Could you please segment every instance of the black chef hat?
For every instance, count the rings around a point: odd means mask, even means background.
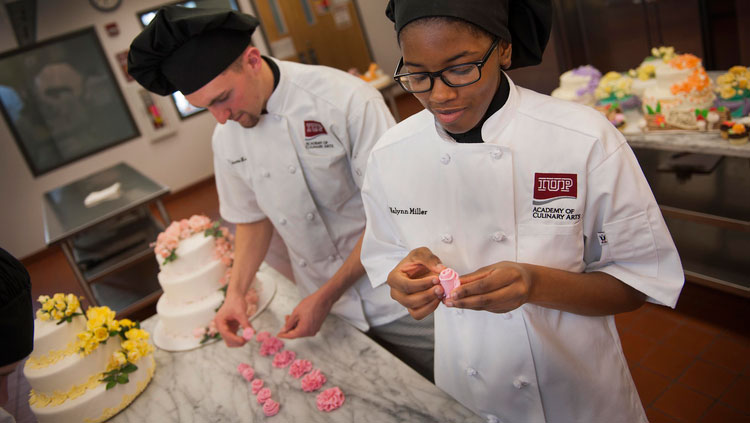
[[[29,274],[20,262],[0,247],[0,335],[5,346],[0,349],[0,367],[14,363],[24,358],[30,354],[33,348],[34,320],[31,296],[31,287]]]
[[[551,30],[552,8],[550,0],[438,0],[389,0],[386,10],[386,16],[395,23],[395,28],[398,34],[408,23],[420,18],[441,16],[458,18],[476,25],[502,39],[512,43],[511,69],[539,64]]]
[[[259,23],[255,17],[231,10],[190,8],[178,6],[167,6],[160,9],[150,23],[131,43],[128,59],[128,73],[148,90],[161,95],[167,95],[177,91],[187,94],[194,92],[212,80],[234,62],[250,43],[252,34]]]

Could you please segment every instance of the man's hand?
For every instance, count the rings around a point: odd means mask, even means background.
[[[387,282],[391,289],[391,297],[407,308],[413,318],[420,320],[427,316],[437,308],[443,295],[443,289],[439,284],[438,275],[445,267],[438,258],[427,247],[421,247],[411,251],[388,275]]]
[[[285,325],[277,335],[280,338],[285,338],[290,339],[302,337],[313,336],[319,331],[333,304],[320,289],[305,298],[297,305],[291,314],[285,317]]]
[[[241,337],[236,334],[240,328],[244,329],[251,326],[246,315],[247,305],[243,296],[230,295],[228,292],[224,303],[218,311],[214,319],[216,327],[228,347],[238,347],[243,345],[247,342]]]
[[[532,273],[522,264],[511,262],[500,262],[480,269],[460,278],[461,283],[459,287],[453,290],[450,296],[445,302],[447,306],[477,310],[483,310],[498,313],[504,313],[516,309],[528,301],[534,284]]]

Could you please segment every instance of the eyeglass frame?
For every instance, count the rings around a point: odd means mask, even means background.
[[[393,79],[406,91],[414,94],[428,92],[432,90],[434,86],[434,79],[440,77],[441,81],[447,86],[455,88],[467,86],[478,82],[482,76],[482,69],[499,43],[500,39],[496,37],[487,52],[481,60],[452,65],[435,72],[411,72],[399,74],[398,71],[404,66],[403,55],[400,59],[397,67],[394,72]],[[461,84],[453,84],[447,81],[443,76],[443,72],[456,68],[468,65],[476,65],[479,72],[479,77],[473,82]],[[412,75],[427,75],[430,79],[430,85],[428,89],[419,91],[412,91],[406,88],[399,78],[411,76]]]

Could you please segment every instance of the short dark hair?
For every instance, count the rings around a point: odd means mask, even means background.
[[[33,348],[34,319],[31,295],[31,284],[28,272],[18,260],[0,247],[0,335],[7,343],[8,347],[0,349],[0,367],[14,363],[24,358],[30,354]]]

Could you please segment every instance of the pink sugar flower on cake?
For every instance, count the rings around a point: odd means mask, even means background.
[[[261,343],[268,339],[268,338],[272,336],[269,331],[262,331],[257,333],[256,340]]]
[[[292,362],[290,367],[289,374],[295,378],[299,379],[301,377],[312,369],[312,364],[310,361],[302,359],[297,359]]]
[[[321,411],[329,412],[334,410],[342,406],[345,400],[345,397],[342,391],[338,387],[334,387],[323,391],[317,396],[316,400],[317,408]]]
[[[253,337],[255,334],[255,332],[253,328],[252,327],[248,327],[244,329],[243,328],[242,335],[243,339],[247,340],[245,341],[250,341]]]
[[[251,366],[247,363],[241,363],[237,366],[237,370],[240,374],[241,373],[247,368],[250,368]]]
[[[446,268],[439,273],[439,279],[440,283],[443,288],[444,292],[444,296],[448,297],[453,290],[460,285],[458,274],[452,268]]]
[[[251,383],[251,389],[253,394],[258,394],[265,382],[261,379],[254,379]]]
[[[265,339],[262,343],[260,350],[260,355],[267,356],[275,354],[281,350],[284,345],[282,341],[276,337],[270,336],[269,338]]]
[[[271,398],[271,390],[268,388],[263,388],[258,391],[257,395],[257,399],[258,403],[262,404],[266,402],[267,400]]]
[[[309,373],[302,378],[301,382],[301,386],[304,392],[312,392],[317,390],[324,385],[327,380],[325,376],[321,373],[319,369],[314,369]]]
[[[274,357],[272,363],[273,367],[279,368],[283,368],[289,365],[296,357],[296,353],[292,351],[288,350],[284,350],[277,353]]]
[[[202,338],[206,332],[206,328],[202,327],[198,327],[193,330],[193,336],[196,338]]]
[[[264,414],[268,417],[276,415],[279,411],[280,407],[280,404],[272,399],[269,398],[263,405],[263,410]]]

